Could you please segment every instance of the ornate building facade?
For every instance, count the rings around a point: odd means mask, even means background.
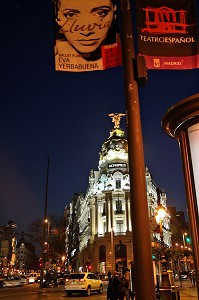
[[[124,131],[120,126],[120,120],[123,114],[110,114],[115,127],[110,131],[109,136],[102,145],[99,157],[98,170],[90,170],[88,188],[86,194],[75,194],[70,204],[70,217],[67,234],[68,268],[73,271],[86,270],[91,270],[95,272],[104,273],[114,269],[119,271],[128,266],[134,260],[133,256],[132,241],[131,211],[130,186],[128,159],[128,143]],[[154,220],[160,205],[165,209],[165,216],[163,222],[163,234],[165,247],[170,247],[171,242],[170,223],[170,215],[167,209],[166,202],[167,198],[165,192],[159,192],[158,187],[152,179],[151,174],[146,167],[146,190],[148,202],[148,206],[149,218],[151,226],[151,235],[152,247],[159,248],[161,243],[160,234],[157,230],[157,224]]]

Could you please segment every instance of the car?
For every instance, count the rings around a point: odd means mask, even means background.
[[[180,279],[183,280],[187,280],[188,278],[188,272],[186,271],[181,271],[180,274]]]
[[[25,275],[21,275],[19,276],[22,284],[25,285],[23,284],[28,284],[29,283],[28,279]]]
[[[3,287],[14,287],[23,286],[23,283],[20,277],[21,276],[8,276],[3,280],[4,282]]]
[[[72,295],[72,293],[77,293],[84,294],[88,296],[90,296],[93,291],[97,292],[100,294],[104,293],[103,292],[103,282],[93,273],[89,272],[83,272],[79,273],[71,273],[67,279],[66,277],[65,284],[65,291],[68,297]]]
[[[104,281],[109,281],[109,278],[107,274],[101,274],[100,277],[101,280]]]
[[[40,273],[29,273],[28,276],[28,282],[29,284],[33,283],[38,282],[39,276],[40,278]]]
[[[3,288],[4,284],[4,280],[0,278],[0,288]]]
[[[57,273],[57,281],[58,285],[65,285],[65,281],[69,276],[71,274],[67,273]]]

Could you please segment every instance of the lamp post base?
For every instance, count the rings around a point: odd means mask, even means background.
[[[163,300],[172,300],[172,293],[171,288],[160,288],[160,299]]]
[[[171,288],[171,284],[169,279],[169,275],[168,275],[167,271],[163,271],[161,275],[161,287],[162,289],[167,288]]]

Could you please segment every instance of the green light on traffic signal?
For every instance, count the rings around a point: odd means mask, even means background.
[[[186,236],[185,239],[185,240],[187,244],[191,244],[191,240],[190,236]]]

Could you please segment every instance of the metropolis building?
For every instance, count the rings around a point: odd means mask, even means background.
[[[70,204],[70,210],[69,225],[67,229],[66,244],[67,259],[68,269],[72,271],[90,270],[101,274],[113,270],[121,271],[123,268],[128,267],[133,260],[132,237],[131,207],[129,173],[128,156],[128,143],[124,131],[120,126],[120,120],[123,114],[109,114],[114,124],[109,136],[102,145],[99,157],[98,170],[91,170],[89,177],[88,188],[85,196],[83,193],[75,194]],[[167,198],[164,192],[158,192],[158,187],[152,179],[151,174],[146,167],[146,189],[148,204],[149,221],[151,225],[151,236],[152,248],[156,250],[160,249],[160,233],[158,233],[155,218],[157,210],[160,205],[165,209],[166,213],[162,225],[165,248],[171,246],[170,215],[167,209],[166,202]],[[154,260],[154,268],[158,265]]]

